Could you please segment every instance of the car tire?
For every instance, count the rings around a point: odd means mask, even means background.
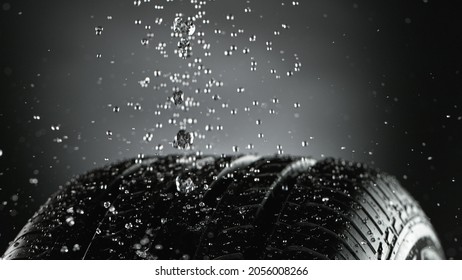
[[[418,204],[395,178],[359,163],[333,159],[314,160],[309,158],[289,156],[186,156],[170,155],[130,160],[111,165],[72,179],[46,202],[24,227],[3,255],[3,259],[374,259],[378,260],[399,259],[444,259],[444,254],[434,229]]]

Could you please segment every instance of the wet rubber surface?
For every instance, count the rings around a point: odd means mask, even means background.
[[[130,160],[90,172],[72,180],[52,197],[30,220],[4,254],[5,259],[393,259],[397,257],[429,256],[433,258],[444,258],[439,242],[427,218],[418,205],[393,177],[356,163],[330,159],[318,161],[306,158],[286,156],[221,156],[199,156],[169,156]]]

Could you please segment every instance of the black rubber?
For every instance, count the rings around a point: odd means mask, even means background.
[[[21,231],[4,254],[3,259],[443,259],[444,255],[434,230],[420,207],[393,177],[357,163],[331,159],[316,161],[308,158],[275,156],[261,157],[252,155],[236,157],[196,156],[172,156],[131,160],[97,170],[72,180],[44,204]]]

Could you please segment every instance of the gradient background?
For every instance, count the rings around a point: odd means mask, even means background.
[[[195,150],[213,154],[232,153],[234,144],[240,147],[240,152],[277,153],[277,145],[282,145],[285,154],[311,155],[316,158],[337,157],[364,162],[395,175],[422,205],[439,234],[448,257],[462,259],[461,164],[462,123],[461,34],[462,19],[455,3],[431,0],[393,1],[300,1],[300,6],[292,6],[292,1],[253,0],[249,2],[217,0],[204,6],[209,24],[196,23],[196,32],[205,32],[204,38],[211,46],[211,56],[207,58],[195,39],[193,43],[193,57],[183,61],[173,53],[177,39],[170,37],[170,27],[177,12],[190,16],[196,12],[189,1],[153,1],[135,7],[132,0],[120,1],[32,1],[0,2],[0,252],[4,249],[38,207],[72,176],[124,158],[159,153],[154,147],[164,145],[163,154],[178,152],[169,145],[184,119],[193,118],[198,122],[185,127],[205,137],[196,137]],[[156,108],[165,103],[174,86],[167,77],[154,77],[153,70],[169,73],[190,74],[189,85],[181,86],[185,94],[201,104],[188,110]],[[205,68],[212,69],[212,75],[193,76],[195,71],[187,65],[199,56]],[[222,81],[224,87],[213,87],[211,93],[204,93],[205,83],[212,78]],[[285,73],[294,67],[296,53],[302,69],[289,78]],[[168,58],[164,58],[154,46],[165,41]],[[154,39],[145,47],[139,42],[149,32],[154,33]],[[204,131],[207,124],[224,126],[222,131]],[[141,88],[138,82],[146,77],[152,78],[149,87]],[[232,44],[238,48],[231,57],[223,54]],[[142,138],[148,132],[153,133],[153,140],[147,144]],[[95,36],[95,26],[104,26],[102,36]],[[258,63],[256,71],[250,71],[251,56]],[[140,103],[142,110],[127,106],[127,102]],[[273,51],[266,51],[265,41],[272,41]],[[177,125],[168,124],[168,118],[178,119]],[[239,28],[245,30],[237,37],[231,37]],[[257,42],[249,42],[249,36],[257,34]],[[251,151],[244,149],[250,142],[256,147]],[[235,21],[226,21],[226,15],[232,13]],[[243,47],[250,47],[250,54],[242,54]],[[111,106],[120,106],[120,113],[114,113]],[[245,87],[245,93],[236,93],[237,87]],[[155,24],[155,18],[164,18],[161,25]],[[113,132],[112,141],[106,134],[107,129]],[[258,107],[251,106],[254,99],[261,103]],[[214,94],[220,95],[221,101],[212,100]],[[305,139],[310,143],[306,148],[300,144]],[[275,68],[281,79],[269,72]],[[236,115],[229,114],[233,108],[239,109]],[[51,130],[54,125],[60,125],[60,131]],[[164,5],[164,10],[155,9],[155,5]],[[275,96],[280,101],[277,105],[271,101]],[[258,118],[264,122],[259,127],[255,122]],[[288,24],[291,28],[283,29],[280,24]],[[152,25],[151,31],[145,30],[145,25]],[[252,8],[250,13],[243,12],[246,7]],[[281,31],[279,36],[272,35],[275,30]],[[269,109],[274,109],[277,114],[268,114]],[[206,144],[213,144],[213,149],[206,149]],[[296,101],[302,107],[293,108]],[[161,83],[167,86],[156,90]]]

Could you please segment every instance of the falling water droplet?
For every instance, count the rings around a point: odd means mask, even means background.
[[[172,98],[171,96],[171,100],[175,105],[179,105],[183,104],[184,100],[184,95],[183,91],[179,90],[178,90],[174,92]]]
[[[102,26],[97,26],[96,25],[95,30],[96,35],[100,36],[102,33],[104,29]]]
[[[191,148],[189,147],[193,144],[193,140],[194,138],[193,133],[189,132],[186,132],[186,131],[182,129],[177,134],[174,139],[173,145],[175,148],[184,149]]]

